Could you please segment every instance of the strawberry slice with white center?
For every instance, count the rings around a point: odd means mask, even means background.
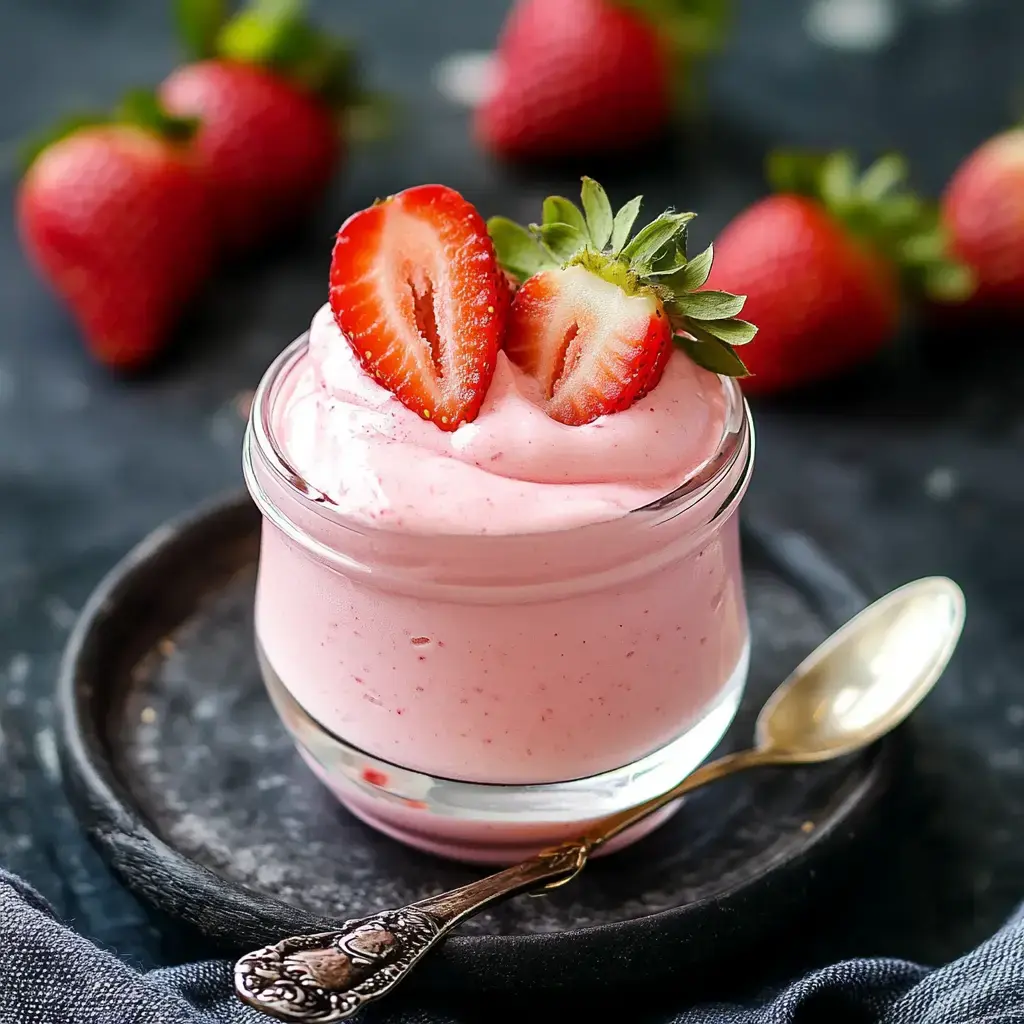
[[[488,223],[503,269],[523,282],[512,300],[505,349],[510,359],[538,382],[547,414],[566,425],[585,425],[604,415],[623,411],[657,386],[677,343],[700,366],[721,374],[741,376],[746,372],[733,347],[750,341],[757,328],[737,318],[745,297],[703,290],[712,265],[711,248],[689,261],[685,248],[686,226],[694,215],[667,212],[629,239],[641,201],[636,198],[614,215],[603,188],[584,177],[582,197],[585,213],[561,196],[545,200],[543,224],[525,228],[499,217]]]
[[[629,296],[618,287],[578,265],[540,272],[532,277],[516,293],[505,346],[508,357],[538,381],[546,401],[545,409],[552,418],[568,424],[586,424],[601,415],[630,407],[642,389],[655,386],[651,376],[656,367],[659,380],[667,359],[658,360],[662,353],[670,351],[672,330],[661,303],[653,293]]]
[[[337,233],[330,274],[330,301],[335,320],[366,372],[409,408],[448,432],[476,418],[492,377],[508,311],[507,286],[483,220],[473,206],[454,190],[440,185],[424,185],[408,189],[350,217]]]

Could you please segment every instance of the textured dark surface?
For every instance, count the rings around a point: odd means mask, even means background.
[[[111,861],[141,896],[237,950],[273,942],[288,934],[322,931],[325,916],[340,921],[411,903],[478,878],[481,872],[409,850],[373,832],[342,809],[301,762],[264,692],[255,660],[251,622],[259,516],[245,497],[161,534],[104,583],[72,645],[59,697],[68,752],[63,765],[88,822]],[[781,916],[804,916],[815,887],[804,882],[815,870],[836,882],[836,852],[844,863],[869,830],[866,821],[884,779],[881,749],[850,761],[788,771],[762,771],[693,795],[671,821],[629,851],[593,863],[578,881],[541,899],[519,898],[469,920],[462,934],[503,937],[493,949],[505,958],[500,979],[474,972],[472,982],[493,986],[509,978],[526,988],[569,987],[587,947],[586,979],[666,974],[686,943],[690,967],[779,929]],[[757,711],[779,680],[863,599],[815,549],[774,536],[772,549],[748,533],[744,555],[753,639],[751,682],[725,748],[748,744]],[[523,966],[521,935],[562,933],[586,927],[549,946],[545,973],[536,977]],[[449,943],[444,953],[450,977],[463,982],[483,945],[476,938]],[[635,920],[659,913],[662,939],[620,972],[622,950],[644,944],[651,929]],[[733,915],[737,924],[727,943],[687,943],[715,920]]]
[[[151,528],[216,491],[237,485],[241,424],[233,404],[283,344],[303,330],[323,295],[330,235],[343,215],[379,193],[433,178],[461,188],[488,214],[533,217],[541,195],[571,189],[575,170],[530,177],[498,171],[468,145],[465,112],[443,101],[432,85],[431,71],[442,54],[489,46],[506,6],[494,0],[379,0],[373,3],[321,2],[325,20],[362,38],[372,78],[397,93],[407,109],[397,140],[359,154],[320,217],[292,247],[226,277],[185,328],[181,355],[149,381],[126,385],[110,380],[80,353],[75,331],[19,256],[8,201],[0,209],[0,861],[31,879],[84,933],[132,958],[152,963],[197,955],[195,940],[153,928],[83,840],[60,792],[51,711],[57,657],[75,613],[102,573]],[[796,935],[778,972],[848,954],[887,953],[932,962],[948,961],[990,934],[1024,892],[1024,540],[1024,356],[1019,333],[1001,329],[948,343],[921,335],[855,379],[802,400],[758,405],[759,462],[747,506],[811,536],[874,594],[918,575],[944,571],[963,583],[971,611],[955,670],[913,720],[909,763],[887,825],[888,847],[868,863],[870,879],[842,909],[829,903],[812,940]],[[741,0],[739,32],[707,88],[715,126],[682,137],[672,150],[612,168],[589,165],[620,200],[643,188],[654,206],[670,201],[701,210],[694,242],[706,241],[741,205],[761,192],[759,162],[768,142],[850,143],[866,154],[897,144],[908,152],[924,188],[937,190],[962,154],[1019,112],[1024,6],[1011,0],[901,0],[902,22],[890,43],[870,53],[834,52],[809,39],[801,23],[806,5],[788,0]],[[0,5],[0,182],[7,195],[15,179],[14,144],[23,134],[72,107],[109,102],[122,87],[161,76],[174,60],[162,0],[4,0]]]

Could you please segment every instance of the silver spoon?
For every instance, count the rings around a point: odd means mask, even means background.
[[[870,745],[904,721],[935,684],[948,662],[959,638],[965,617],[965,599],[959,587],[949,579],[935,576],[907,584],[869,606],[819,646],[775,691],[757,717],[754,748],[727,755],[700,768],[667,793],[598,821],[585,835],[483,879],[411,905],[346,922],[341,930],[287,939],[244,956],[235,966],[234,981],[237,996],[251,1006],[283,1021],[323,1024],[348,1019],[368,1003],[387,994],[457,925],[492,903],[528,890],[561,886],[579,875],[592,852],[628,828],[687,793],[730,774],[753,767],[807,764],[832,760]]]

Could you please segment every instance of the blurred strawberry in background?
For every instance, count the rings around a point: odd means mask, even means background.
[[[493,90],[475,112],[475,134],[485,149],[500,157],[514,160],[549,159],[623,150],[654,139],[665,131],[675,110],[686,101],[692,60],[716,47],[724,34],[727,0],[518,0],[508,17],[498,43]]]
[[[372,109],[376,101],[358,91],[349,47],[315,29],[305,18],[301,0],[256,0],[232,16],[225,0],[178,0],[176,11],[181,31],[196,61],[174,70],[157,92],[134,91],[114,117],[87,115],[70,118],[35,148],[18,196],[17,215],[23,244],[33,262],[75,314],[91,352],[106,366],[132,370],[150,363],[167,342],[179,314],[212,271],[217,256],[262,245],[309,212],[321,200],[344,151],[346,118]]]
[[[207,192],[197,171],[190,145],[196,123],[167,115],[151,93],[133,92],[113,118],[77,118],[58,128],[38,150],[28,168],[17,197],[17,221],[23,244],[32,261],[72,311],[95,358],[116,369],[135,369],[147,363],[162,349],[184,305],[195,296],[211,268],[214,246]]]
[[[197,117],[201,123],[194,143],[199,164],[211,191],[220,238],[226,251],[235,253],[267,242],[319,204],[345,150],[344,113],[356,98],[352,54],[347,45],[314,28],[305,17],[300,0],[256,0],[230,18],[224,0],[178,0],[176,15],[193,62],[176,69],[159,88],[165,106],[177,115]]]
[[[968,302],[969,307],[1002,313],[1024,314],[1024,131],[1024,127],[1004,132],[985,142],[962,163],[947,187],[942,200],[942,218],[949,235],[951,250],[971,268],[977,280],[977,290]]]
[[[758,342],[743,353],[750,375],[742,384],[750,394],[783,391],[835,374],[867,360],[896,335],[904,300],[920,297],[957,301],[969,295],[974,283],[967,267],[947,257],[948,243],[936,210],[905,186],[906,165],[896,154],[881,158],[861,175],[851,154],[841,152],[828,155],[778,153],[769,158],[769,179],[777,193],[754,204],[728,224],[717,240],[709,287],[747,295],[744,315],[759,326]]]

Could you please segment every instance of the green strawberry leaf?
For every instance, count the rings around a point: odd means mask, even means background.
[[[650,264],[666,244],[675,241],[695,215],[691,213],[678,214],[667,212],[661,215],[636,234],[631,241],[622,248],[622,255],[633,263],[640,265]]]
[[[344,137],[351,142],[367,143],[377,141],[393,133],[400,117],[401,111],[392,97],[380,93],[364,92],[357,89],[346,89],[347,99],[340,97],[334,105],[342,107],[341,115],[344,125]]]
[[[592,241],[597,249],[604,250],[612,236],[614,220],[611,204],[603,187],[592,178],[583,176],[581,196],[587,224]]]
[[[571,224],[559,223],[545,224],[539,227],[532,225],[540,234],[544,245],[558,261],[563,263],[568,261],[581,250],[585,248],[588,240],[580,229]]]
[[[856,164],[853,155],[846,151],[839,151],[828,156],[821,167],[819,187],[822,195],[828,205],[838,207],[849,203],[854,199],[858,188]]]
[[[922,217],[922,204],[920,199],[914,195],[900,194],[886,197],[871,207],[856,212],[865,228],[871,228],[875,222],[894,234],[912,228],[920,222]]]
[[[125,94],[113,116],[94,112],[80,112],[67,115],[49,130],[25,143],[21,149],[20,158],[22,170],[26,171],[44,150],[58,142],[73,135],[82,129],[119,123],[132,125],[143,129],[171,142],[182,143],[189,141],[199,126],[198,119],[178,117],[170,114],[162,107],[156,94],[149,90],[135,89]]]
[[[668,42],[675,55],[680,58],[690,55],[705,55],[719,48],[727,35],[732,4],[729,0],[617,0],[622,4],[635,10],[648,19]]]
[[[216,40],[216,53],[227,59],[268,68],[286,77],[333,107],[343,108],[366,99],[360,95],[353,51],[348,44],[321,31],[306,19],[303,0],[251,0],[247,6],[221,27]]]
[[[357,62],[353,50],[347,43],[327,36],[313,29],[308,29],[303,41],[296,46],[296,55],[281,69],[308,91],[317,95],[329,106],[340,109],[357,105],[380,112],[394,101],[390,98],[366,92],[360,87]],[[378,117],[378,125],[383,124]]]
[[[493,242],[500,265],[522,283],[536,273],[555,265],[550,255],[535,236],[525,228],[505,217],[497,216],[488,219],[487,228]]]
[[[676,307],[688,318],[711,320],[734,317],[742,310],[746,296],[717,291],[696,291],[677,296]]]
[[[589,240],[590,234],[584,215],[570,200],[560,196],[550,196],[543,201],[542,218],[544,226],[555,224],[565,224],[576,228],[580,234]]]
[[[817,198],[819,194],[819,185],[824,159],[821,154],[810,152],[780,150],[769,153],[766,162],[766,178],[772,190],[779,193],[788,193]]]
[[[881,262],[899,273],[909,293],[944,300],[967,297],[973,276],[950,252],[937,205],[922,198],[906,184],[907,164],[899,154],[885,154],[861,174],[851,153],[843,151],[831,154],[779,152],[770,155],[767,164],[768,178],[778,191],[804,196],[819,203],[830,215]]]
[[[678,279],[678,290],[689,292],[701,288],[706,284],[712,267],[714,255],[713,245],[709,245],[705,250],[692,259],[682,268],[682,272]]]
[[[647,274],[652,277],[666,277],[674,279],[685,267],[688,262],[685,253],[675,245],[666,245],[660,252],[650,266]]]
[[[693,337],[681,334],[674,335],[674,342],[698,365],[712,372],[731,377],[745,377],[750,375],[745,365],[730,345],[698,329],[691,332]]]
[[[109,116],[91,112],[80,112],[65,116],[49,129],[22,143],[19,154],[19,162],[22,173],[26,172],[44,150],[85,128],[109,124],[111,120]]]
[[[945,232],[937,223],[933,229],[901,240],[897,244],[897,248],[902,257],[907,263],[921,265],[941,260],[947,251],[948,240]]]
[[[734,318],[714,319],[704,319],[687,317],[687,325],[688,329],[696,328],[732,346],[741,346],[752,341],[757,332],[757,327],[746,321]]]
[[[613,253],[619,253],[627,242],[640,209],[643,197],[638,196],[625,204],[616,214],[614,218],[610,242],[610,248]]]
[[[693,119],[706,105],[706,64],[709,57],[721,48],[731,28],[734,0],[614,0],[618,4],[632,9],[651,24],[668,58],[669,81],[668,87],[673,108],[678,119]]]
[[[925,269],[923,274],[925,291],[931,296],[940,301],[947,302],[963,302],[973,294],[977,284],[974,273],[965,265],[945,264],[938,264]]]
[[[293,28],[291,22],[265,19],[253,10],[245,10],[240,12],[222,27],[216,42],[216,49],[219,56],[238,62],[270,67],[278,67],[289,47],[288,33]]]
[[[167,112],[154,92],[144,89],[134,89],[125,94],[117,108],[116,121],[136,126],[147,130],[167,140],[181,143],[189,141],[195,133],[200,123],[197,118],[178,117]]]
[[[892,153],[879,158],[862,176],[859,183],[859,194],[862,200],[869,202],[880,200],[895,187],[905,180],[909,173],[907,162],[900,154]]]
[[[605,191],[588,177],[583,179],[581,191],[587,223],[579,225],[579,209],[562,197],[550,197],[544,204],[543,224],[525,228],[498,216],[487,222],[501,265],[521,281],[549,268],[580,267],[629,294],[655,298],[664,306],[680,347],[691,354],[699,364],[724,375],[741,376],[747,372],[732,346],[748,343],[756,333],[754,325],[736,318],[744,306],[745,296],[714,290],[697,291],[707,283],[715,250],[710,246],[690,262],[686,255],[686,231],[694,213],[667,211],[629,238],[641,204],[639,196],[613,215]],[[600,244],[610,239],[609,249]]]
[[[190,59],[197,60],[207,59],[215,55],[218,35],[228,18],[228,5],[226,0],[174,0],[174,14],[178,33],[184,44],[186,52]]]

